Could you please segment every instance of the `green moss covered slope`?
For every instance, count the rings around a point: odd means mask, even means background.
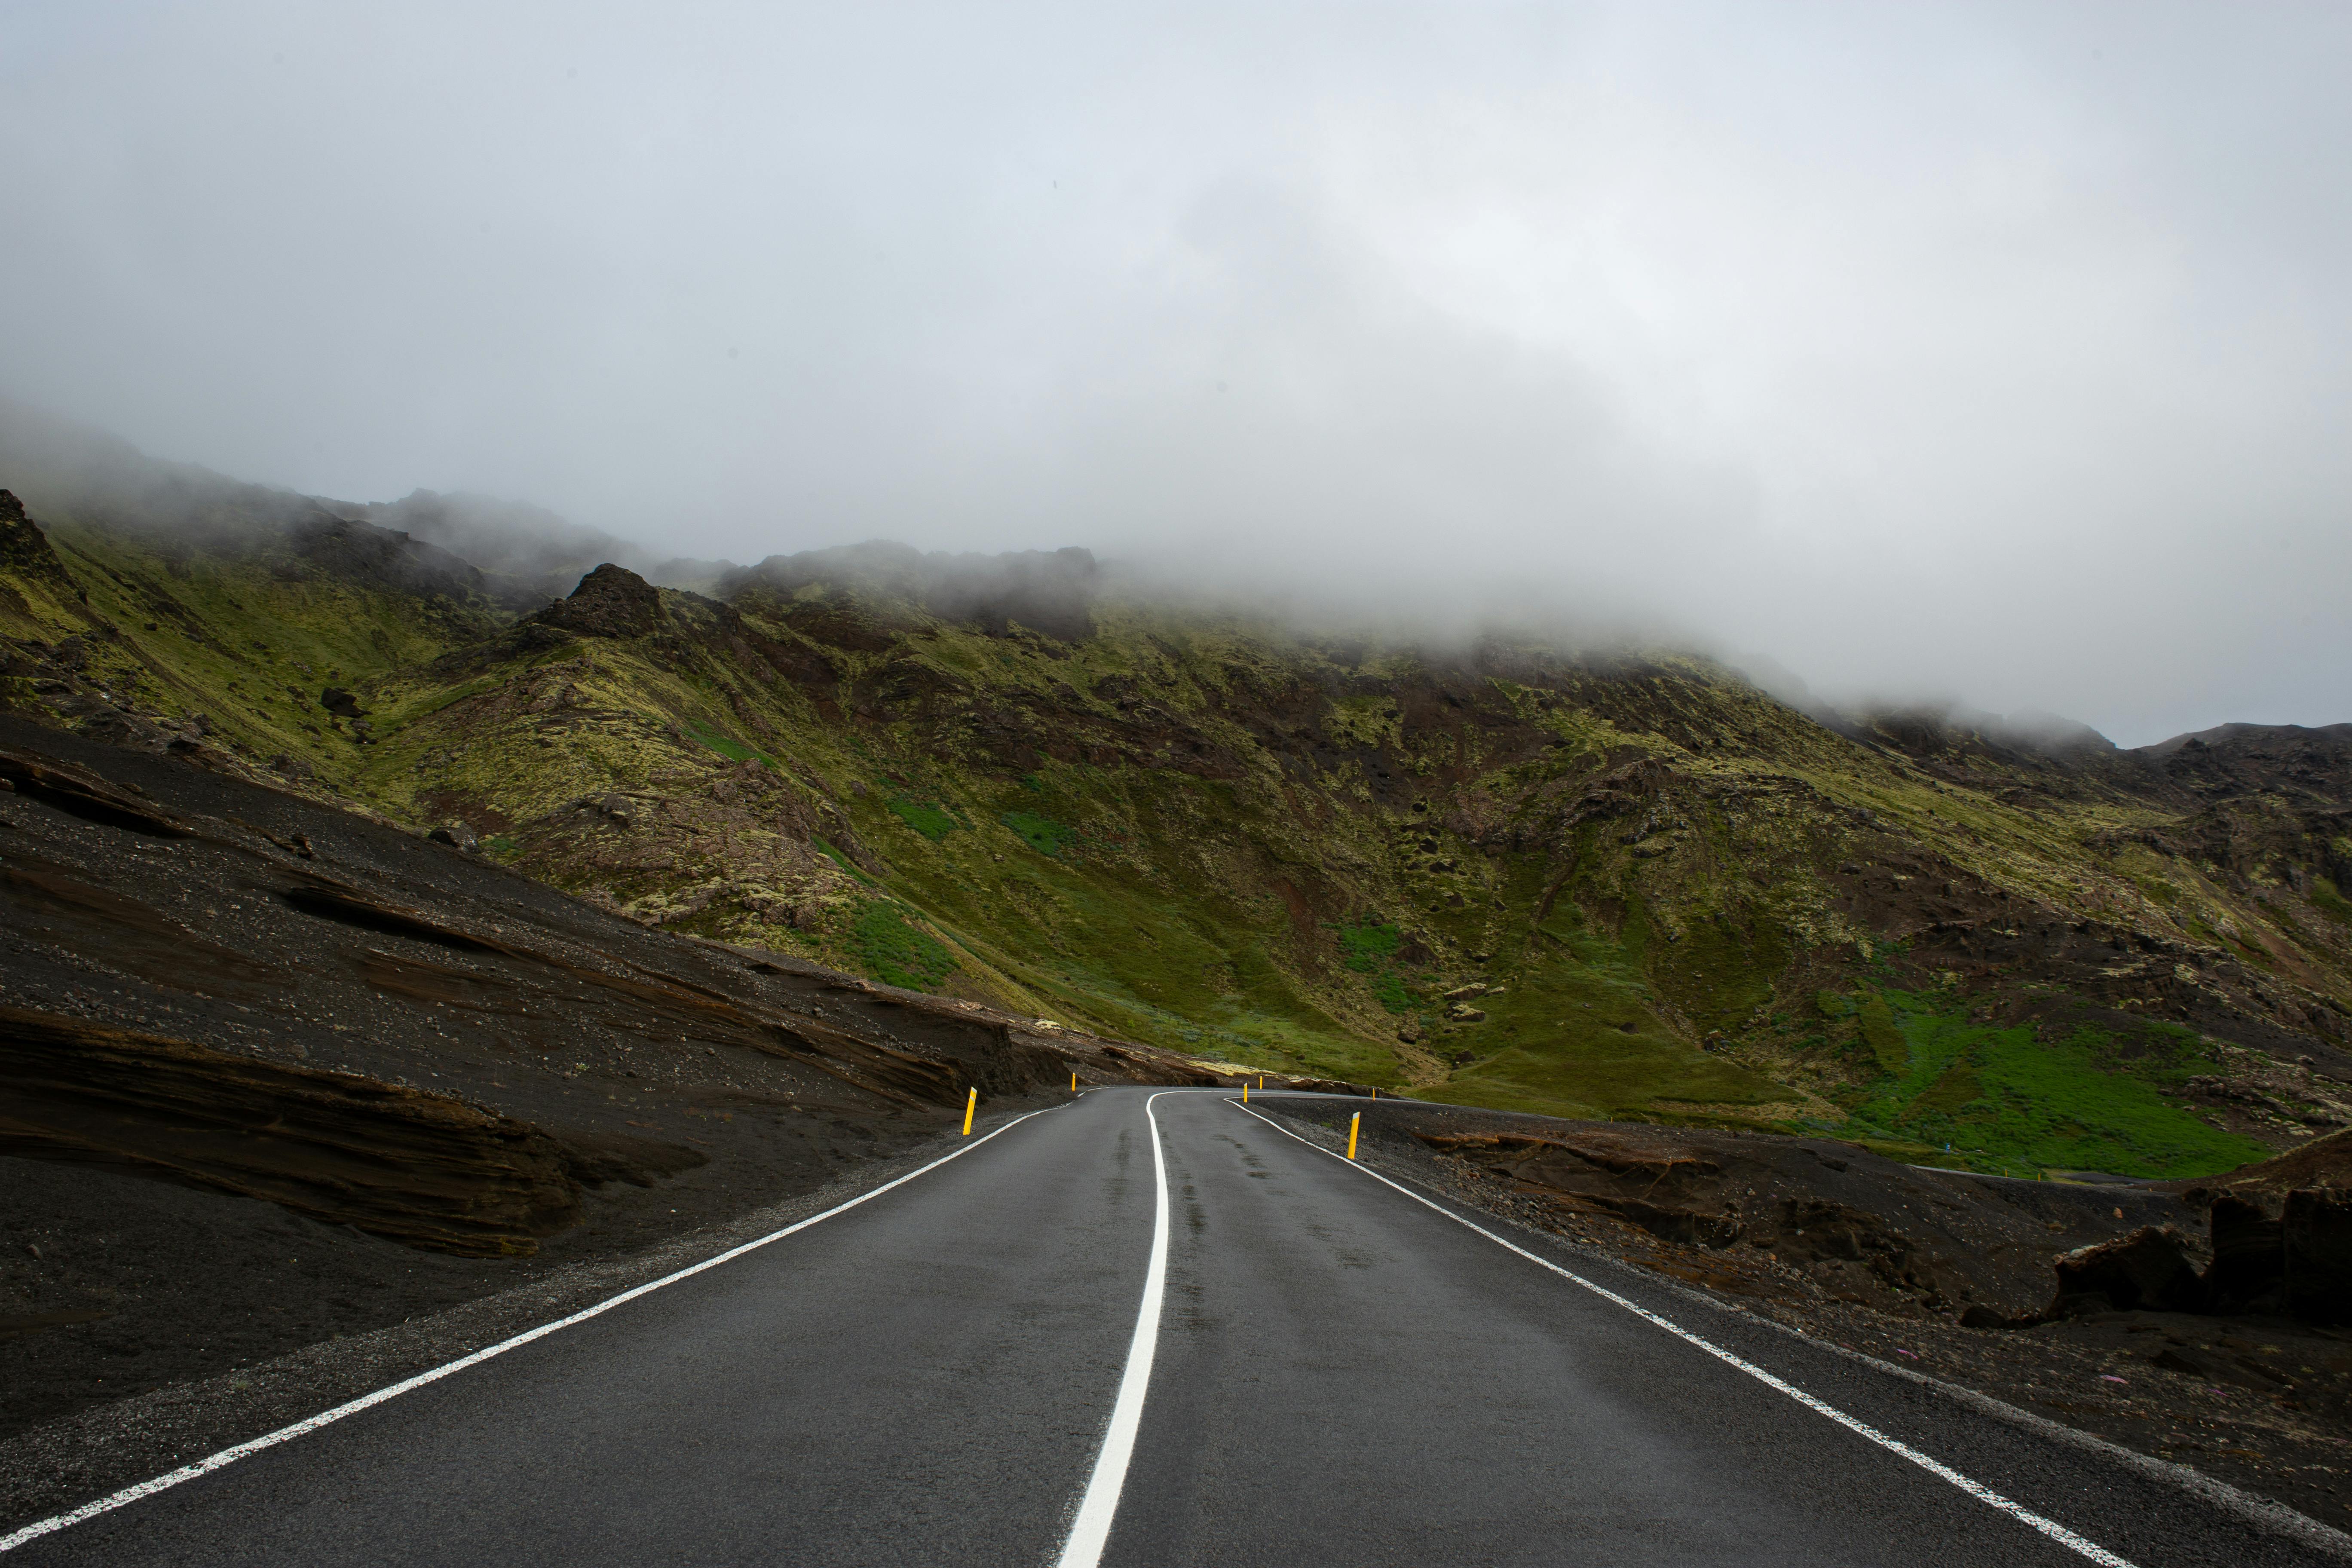
[[[769,562],[702,597],[604,567],[561,604],[519,616],[465,563],[319,504],[231,488],[196,529],[68,501],[10,527],[0,567],[0,704],[351,803],[416,829],[462,824],[489,855],[639,919],[1232,1061],[1377,1083],[1456,1102],[1568,1114],[1834,1130],[1912,1156],[2018,1172],[2076,1167],[2178,1175],[2223,1168],[2346,1114],[2327,1074],[2352,1009],[2343,747],[2273,767],[2225,740],[2159,756],[2000,738],[1937,716],[1822,722],[1709,661],[1668,650],[1575,650],[1504,636],[1444,649],[1318,637],[1121,596],[1079,552],[957,563],[884,545]]]

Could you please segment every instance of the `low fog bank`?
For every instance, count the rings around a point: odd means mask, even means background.
[[[731,563],[663,556],[600,530],[572,522],[541,507],[466,493],[441,494],[420,489],[398,500],[344,509],[351,515],[446,550],[501,581],[506,598],[536,604],[567,595],[585,573],[606,563],[621,565],[661,585],[709,593],[731,568]]]
[[[1097,605],[1116,601],[1338,645],[1461,657],[1479,643],[1502,642],[1591,657],[1690,653],[1727,666],[1788,704],[1848,734],[1881,721],[1972,731],[2000,744],[2056,755],[2159,743],[2229,722],[2329,724],[2352,715],[2336,668],[2309,672],[2308,690],[2326,693],[2336,710],[2283,707],[2273,692],[2244,703],[2175,689],[2151,704],[2144,650],[2179,643],[2160,626],[2132,626],[2097,663],[2053,671],[2040,689],[2083,697],[2082,718],[2063,716],[2032,700],[1990,711],[1969,681],[1979,667],[1967,647],[1948,650],[1946,668],[1907,686],[1884,671],[1922,668],[1929,648],[1898,630],[1874,631],[1867,616],[1826,614],[1769,574],[1754,573],[1730,596],[1746,607],[1727,613],[1721,571],[1694,564],[1687,581],[1644,584],[1625,553],[1582,550],[1576,537],[1528,544],[1515,560],[1436,534],[1350,551],[1292,534],[1251,540],[1170,531],[1144,534],[1103,555],[1082,544],[1006,552],[933,550],[883,540],[772,552],[751,565],[664,552],[528,502],[418,489],[395,500],[358,502],[311,497],[148,456],[123,440],[22,402],[0,398],[0,485],[17,490],[37,519],[123,528],[200,547],[349,521],[392,530],[423,545],[427,573],[465,563],[479,573],[474,587],[519,612],[567,595],[584,573],[610,561],[662,585],[723,596],[758,590],[789,595],[824,584],[1002,630],[1015,623],[1068,640],[1091,634]],[[1893,574],[1861,592],[1900,604],[1906,584]],[[1882,666],[1860,649],[1877,637],[1901,646]],[[666,538],[698,537],[691,521],[661,527]],[[1982,637],[2013,644],[2019,634],[1987,622]],[[815,526],[802,521],[776,531],[806,534]]]
[[[1080,547],[1160,582],[1424,624],[1549,616],[1775,658],[1843,708],[1906,694],[2073,716],[2128,744],[2234,721],[2323,723],[2351,717],[2352,227],[2339,186],[2352,135],[2347,7],[1976,4],[1768,8],[1714,0],[1618,0],[1528,7],[762,5],[629,10],[423,0],[382,13],[200,0],[164,7],[0,6],[10,286],[0,291],[0,387],[178,457],[364,505],[419,539],[488,560],[501,595],[527,597],[598,552],[662,577],[880,538],[948,554]],[[551,543],[540,520],[487,498],[523,497],[572,521]]]

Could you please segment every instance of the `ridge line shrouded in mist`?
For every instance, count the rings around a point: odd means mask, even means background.
[[[2352,460],[2337,436],[2352,395],[2352,234],[2334,193],[2352,115],[2333,78],[2352,19],[2329,10],[2070,12],[1990,6],[1762,15],[1719,4],[1385,16],[1273,6],[1156,16],[935,7],[882,16],[727,6],[680,19],[417,5],[368,23],[229,2],[93,18],[17,9],[0,26],[16,121],[0,204],[25,235],[0,300],[1,390],[176,458],[404,515],[520,497],[646,552],[623,563],[700,585],[709,566],[883,538],[948,552],[1079,547],[1171,580],[1447,622],[1559,609],[1774,658],[1835,700],[1953,692],[1992,710],[2067,713],[2128,744],[2238,721],[2337,722],[2352,636],[2332,588],[2352,575]],[[524,559],[499,567],[518,599],[543,585]]]

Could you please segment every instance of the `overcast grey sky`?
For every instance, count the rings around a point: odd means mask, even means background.
[[[946,549],[1089,545],[1102,554],[1446,606],[1518,598],[1655,614],[1728,650],[1767,651],[1824,689],[1950,693],[1995,710],[2053,709],[2134,744],[2226,720],[2352,721],[2352,7],[2145,5],[1176,6],[42,5],[0,0],[0,389],[226,472],[358,500],[456,488],[531,500],[663,550],[740,559],[879,535]]]

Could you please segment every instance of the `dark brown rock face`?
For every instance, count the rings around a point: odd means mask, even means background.
[[[2213,1261],[2206,1270],[2206,1284],[2213,1292],[2213,1306],[2252,1305],[2276,1294],[2286,1268],[2286,1237],[2278,1220],[2259,1205],[2231,1195],[2213,1200]]]
[[[343,1223],[411,1245],[478,1257],[524,1253],[578,1218],[580,1185],[570,1150],[537,1128],[456,1100],[368,1079],[234,1056],[193,1044],[16,1009],[0,1009],[0,1082],[6,1091],[0,1117],[0,1153],[96,1164],[278,1203],[327,1223]]]
[[[2284,1265],[2283,1224],[2259,1203],[2230,1194],[2216,1199],[2210,1213],[2213,1258],[2205,1277],[2217,1305],[2248,1304],[2275,1294],[2282,1281]]]
[[[2352,1317],[2352,1193],[2328,1190],[2299,1190],[2287,1194],[2281,1227],[2283,1233],[2285,1303],[2292,1316],[2313,1323],[2336,1323]]]
[[[28,517],[21,500],[11,491],[0,489],[0,569],[73,592],[73,584],[43,531]]]
[[[584,576],[569,598],[541,612],[534,620],[582,635],[617,638],[649,635],[660,627],[661,616],[659,592],[639,575],[618,565],[604,563]]]
[[[15,791],[37,798],[77,816],[157,837],[180,838],[193,837],[193,830],[168,814],[121,789],[84,767],[14,752],[0,751],[0,775]]]
[[[2087,1310],[2199,1311],[2207,1305],[2207,1290],[2175,1232],[2160,1226],[2143,1226],[2124,1237],[2065,1254],[2056,1260],[2057,1297],[2052,1315],[2065,1315]]]

